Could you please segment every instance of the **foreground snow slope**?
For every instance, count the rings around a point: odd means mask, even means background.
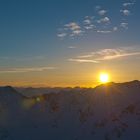
[[[22,95],[15,90],[11,87],[0,87],[0,140],[94,140],[136,140],[140,139],[140,132],[139,134],[140,126],[140,81],[133,81],[126,83],[118,84],[114,83],[110,83],[106,85],[101,85],[93,89],[80,89],[62,90],[57,93],[53,94],[44,94],[39,96],[31,97],[26,97]]]

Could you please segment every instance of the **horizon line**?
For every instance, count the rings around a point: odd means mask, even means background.
[[[6,87],[21,88],[73,88],[71,89],[78,88],[94,88],[101,85],[105,85],[113,83],[116,84],[120,84],[134,82],[140,82],[140,80],[129,80],[131,81],[120,82],[116,82],[110,81],[112,82],[103,83],[99,82],[101,83],[97,82],[100,83],[95,85],[96,86],[82,86],[78,85],[72,86],[29,86],[31,85],[27,86],[17,86],[6,84],[8,85],[4,84],[6,85],[0,85],[0,87]]]

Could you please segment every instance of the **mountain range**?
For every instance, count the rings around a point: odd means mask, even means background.
[[[122,83],[109,83],[100,85],[94,88],[39,88],[15,88],[8,86],[0,87],[0,140],[94,140],[136,140],[140,139],[140,132],[139,134],[140,126],[140,81],[135,80],[130,82]]]

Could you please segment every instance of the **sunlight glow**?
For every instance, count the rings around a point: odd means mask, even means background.
[[[105,73],[101,73],[99,76],[99,79],[101,83],[105,83],[109,82],[109,74]]]

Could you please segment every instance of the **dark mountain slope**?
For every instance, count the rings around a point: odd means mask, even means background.
[[[57,139],[66,140],[127,140],[140,139],[140,132],[139,134],[140,126],[140,81],[131,81],[133,82],[121,83],[110,83],[96,87],[95,89],[78,89],[62,90],[57,93],[51,94],[44,94],[36,97],[25,98],[14,90],[8,87],[9,88],[0,89],[0,93],[6,93],[8,101],[6,106],[5,106],[7,118],[5,117],[2,122],[2,114],[0,120],[0,139],[5,140],[17,139],[24,140],[59,140]],[[14,104],[13,101],[18,102],[18,104]],[[1,101],[3,100],[0,95]],[[13,104],[9,101],[10,99]]]

